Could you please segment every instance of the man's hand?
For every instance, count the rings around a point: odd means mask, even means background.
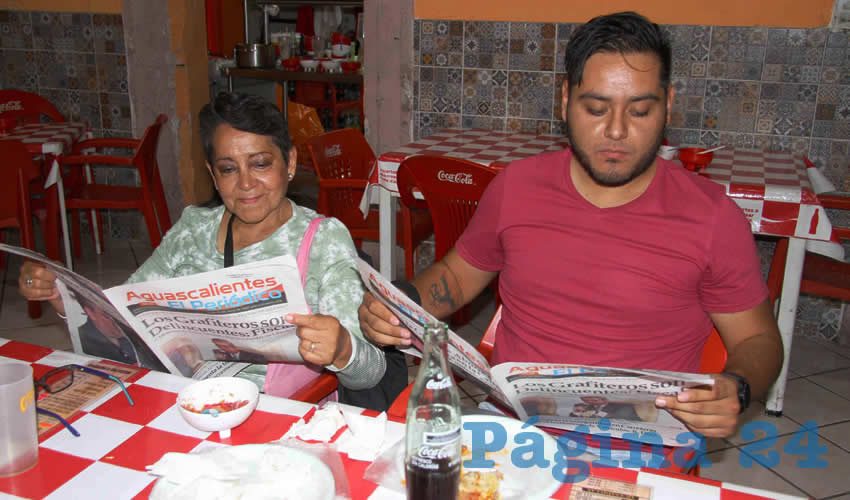
[[[740,406],[738,399],[738,385],[735,379],[719,374],[713,374],[714,385],[710,387],[688,389],[680,393],[677,397],[661,396],[656,399],[656,407],[669,409],[673,416],[680,420],[692,431],[700,433],[707,437],[726,437],[734,435],[738,425]]]
[[[400,326],[400,321],[385,305],[373,296],[370,292],[366,292],[358,311],[361,329],[365,336],[373,342],[379,345],[394,345],[409,346],[411,342],[411,333],[406,329]]]
[[[348,332],[334,316],[315,314],[309,315],[287,314],[286,321],[297,326],[297,335],[301,340],[299,347],[299,352],[305,361],[321,366],[330,365],[340,369],[346,366],[352,354],[351,340]]]

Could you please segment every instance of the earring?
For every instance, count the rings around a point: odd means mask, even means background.
[[[290,181],[293,180],[295,174],[294,173],[290,173],[288,177]]]

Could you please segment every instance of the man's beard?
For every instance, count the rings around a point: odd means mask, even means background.
[[[566,132],[575,158],[584,170],[593,181],[599,185],[607,187],[619,187],[627,184],[647,171],[654,161],[658,150],[663,141],[663,126],[659,132],[653,147],[639,157],[635,166],[630,170],[622,174],[618,174],[613,171],[606,172],[597,171],[592,169],[590,159],[586,151],[578,145],[574,139],[574,135],[569,120],[566,120]],[[665,112],[665,120],[661,123],[666,123],[666,109]]]

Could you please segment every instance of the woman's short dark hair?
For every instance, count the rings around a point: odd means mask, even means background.
[[[200,123],[201,137],[207,161],[212,165],[213,159],[213,139],[215,131],[220,124],[227,124],[237,130],[260,135],[270,136],[281,151],[285,162],[289,160],[288,155],[292,145],[286,120],[276,105],[258,96],[231,92],[221,92],[213,101],[202,108],[199,115]]]
[[[570,86],[581,85],[584,68],[588,59],[598,52],[627,54],[648,52],[656,54],[661,63],[660,84],[666,91],[670,85],[672,52],[669,41],[657,24],[653,23],[643,16],[634,12],[623,12],[595,17],[577,29],[570,38],[565,57],[566,76]]]

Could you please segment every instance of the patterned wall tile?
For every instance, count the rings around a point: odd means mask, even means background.
[[[94,30],[94,47],[96,52],[101,53],[113,53],[126,54],[124,38],[123,20],[121,15],[111,14],[95,14],[92,19]]]
[[[477,115],[502,117],[506,116],[508,75],[506,70],[464,69],[463,74],[463,90],[462,111],[464,115]]]
[[[827,178],[841,191],[850,191],[850,176],[848,176],[848,169],[850,166],[850,141],[846,140],[841,141],[837,140],[813,138],[811,141],[811,146],[808,156],[813,163],[818,166]],[[850,222],[845,226],[850,228]]]
[[[68,121],[80,121],[87,122],[92,129],[102,129],[102,121],[100,109],[100,98],[97,92],[82,90],[60,89],[45,89],[40,91],[40,94],[53,104]]]
[[[705,98],[703,102],[703,109],[702,128],[740,132],[751,132],[755,130],[760,84],[755,82],[749,82],[722,80],[708,80],[706,83]]]
[[[100,95],[101,117],[103,128],[108,129],[129,131],[132,130],[130,98],[128,94],[102,92]]]
[[[555,76],[554,86],[553,109],[552,119],[556,121],[562,121],[562,112],[563,84],[566,79],[566,73],[556,73]]]
[[[464,42],[463,53],[464,67],[471,68],[506,69],[508,65],[510,22],[481,22],[473,21],[464,23]]]
[[[512,70],[541,71],[554,71],[556,25],[549,23],[511,23],[510,30],[509,67]]]
[[[107,92],[128,92],[127,73],[127,65],[126,56],[122,55],[106,54],[99,54],[96,56],[97,66],[97,74],[99,85],[99,90]]]
[[[840,85],[820,85],[818,91],[816,112],[812,135],[819,138],[850,139],[850,86]]]
[[[420,112],[418,119],[418,134],[417,139],[431,135],[445,128],[456,128],[461,125],[460,114],[438,113],[432,113]]]
[[[697,128],[701,127],[704,104],[704,99],[706,88],[706,80],[701,78],[673,77],[671,84],[675,92],[670,125],[674,127]]]
[[[759,80],[762,73],[762,66],[765,61],[765,46],[768,40],[768,32],[766,28],[752,27],[713,27],[709,58],[710,62],[708,75],[713,78],[729,78],[749,80]]]
[[[494,117],[470,115],[463,115],[461,119],[461,126],[465,129],[481,129],[497,131],[504,131],[506,119],[503,117]]]
[[[673,55],[672,77],[705,77],[707,65],[709,60],[711,41],[711,28],[707,26],[673,25],[664,25],[662,29],[670,41]]]
[[[31,14],[29,11],[16,11],[0,10],[0,47],[6,48],[25,49],[29,49],[33,48],[33,44]]]
[[[96,59],[94,53],[79,53],[44,51],[37,51],[35,55],[39,80],[39,87],[46,88],[75,89],[96,91],[98,88]],[[124,76],[126,81],[126,66],[123,66]]]
[[[444,68],[422,67],[420,71],[420,110],[426,112],[451,113],[461,113],[461,98],[462,70],[458,68]]]
[[[820,81],[827,84],[850,84],[850,32],[845,31],[843,32],[829,33],[827,38]]]
[[[38,88],[38,66],[36,60],[35,52],[28,50],[16,50],[8,49],[4,51],[4,64],[3,71],[5,75],[5,85],[10,88],[22,89],[25,88]]]
[[[565,73],[565,58],[567,47],[569,40],[576,28],[577,28],[581,25],[577,23],[561,23],[557,25],[557,41],[555,67],[555,71],[561,73]]]
[[[442,66],[461,67],[463,60],[463,21],[422,20],[420,36],[420,64],[430,66]]]
[[[768,43],[762,79],[769,81],[779,81],[793,83],[818,83],[820,76],[820,66],[822,62],[827,35],[826,28],[820,28],[808,30],[800,29],[789,29],[769,28]]]
[[[551,120],[552,115],[554,92],[554,74],[550,73],[536,72],[510,71],[508,75],[508,116],[512,117]]]
[[[36,49],[62,51],[94,52],[94,28],[92,24],[92,14],[82,13],[32,12],[33,30],[33,42]]]
[[[422,21],[418,19],[415,19],[413,25],[413,42],[414,58],[415,64],[419,64],[420,62],[421,31],[421,27]]]
[[[551,131],[551,120],[528,120],[516,118],[508,118],[506,121],[506,131],[514,133],[525,132],[539,134],[549,134]]]

